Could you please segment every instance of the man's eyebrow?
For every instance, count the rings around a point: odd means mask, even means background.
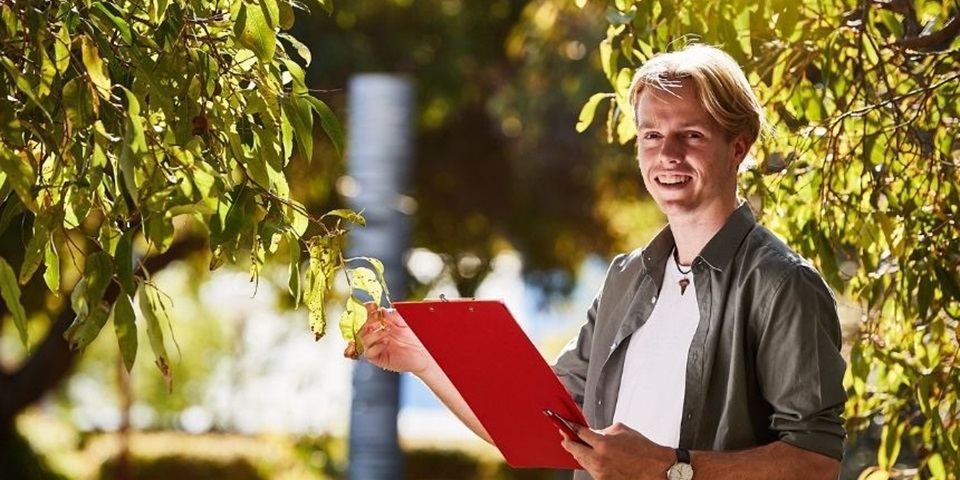
[[[705,128],[707,124],[702,121],[693,120],[681,123],[676,127],[679,129],[687,129],[692,128],[701,129]],[[651,121],[641,121],[638,125],[638,129],[658,129],[658,124]]]

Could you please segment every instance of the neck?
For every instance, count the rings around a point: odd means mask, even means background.
[[[668,216],[668,220],[676,245],[678,262],[682,265],[691,265],[694,259],[719,230],[723,227],[732,213],[736,210],[736,206],[725,211],[709,215],[696,215],[698,214]]]

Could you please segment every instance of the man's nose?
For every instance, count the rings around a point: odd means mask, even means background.
[[[677,163],[683,158],[683,151],[681,142],[677,139],[671,136],[669,136],[664,138],[659,153],[658,158],[661,162],[672,163]]]

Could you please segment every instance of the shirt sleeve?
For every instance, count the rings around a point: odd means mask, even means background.
[[[575,401],[582,409],[585,389],[595,323],[598,308],[599,296],[594,301],[587,313],[587,320],[581,327],[578,334],[567,343],[561,352],[552,368]]]
[[[795,269],[786,274],[779,286],[773,289],[772,298],[765,299],[762,332],[758,347],[756,361],[761,391],[773,408],[770,426],[786,443],[838,459],[842,459],[845,431],[842,415],[847,395],[842,384],[846,366],[840,353],[841,335],[835,298],[819,274],[808,265],[798,265]]]

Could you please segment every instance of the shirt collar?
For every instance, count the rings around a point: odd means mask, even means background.
[[[741,202],[737,209],[733,212],[724,225],[703,248],[697,257],[701,259],[714,270],[722,272],[725,267],[731,262],[740,245],[747,235],[757,224],[755,217],[746,202]],[[668,224],[653,239],[644,250],[642,255],[644,266],[648,272],[662,272],[668,257],[675,247],[675,240]]]

